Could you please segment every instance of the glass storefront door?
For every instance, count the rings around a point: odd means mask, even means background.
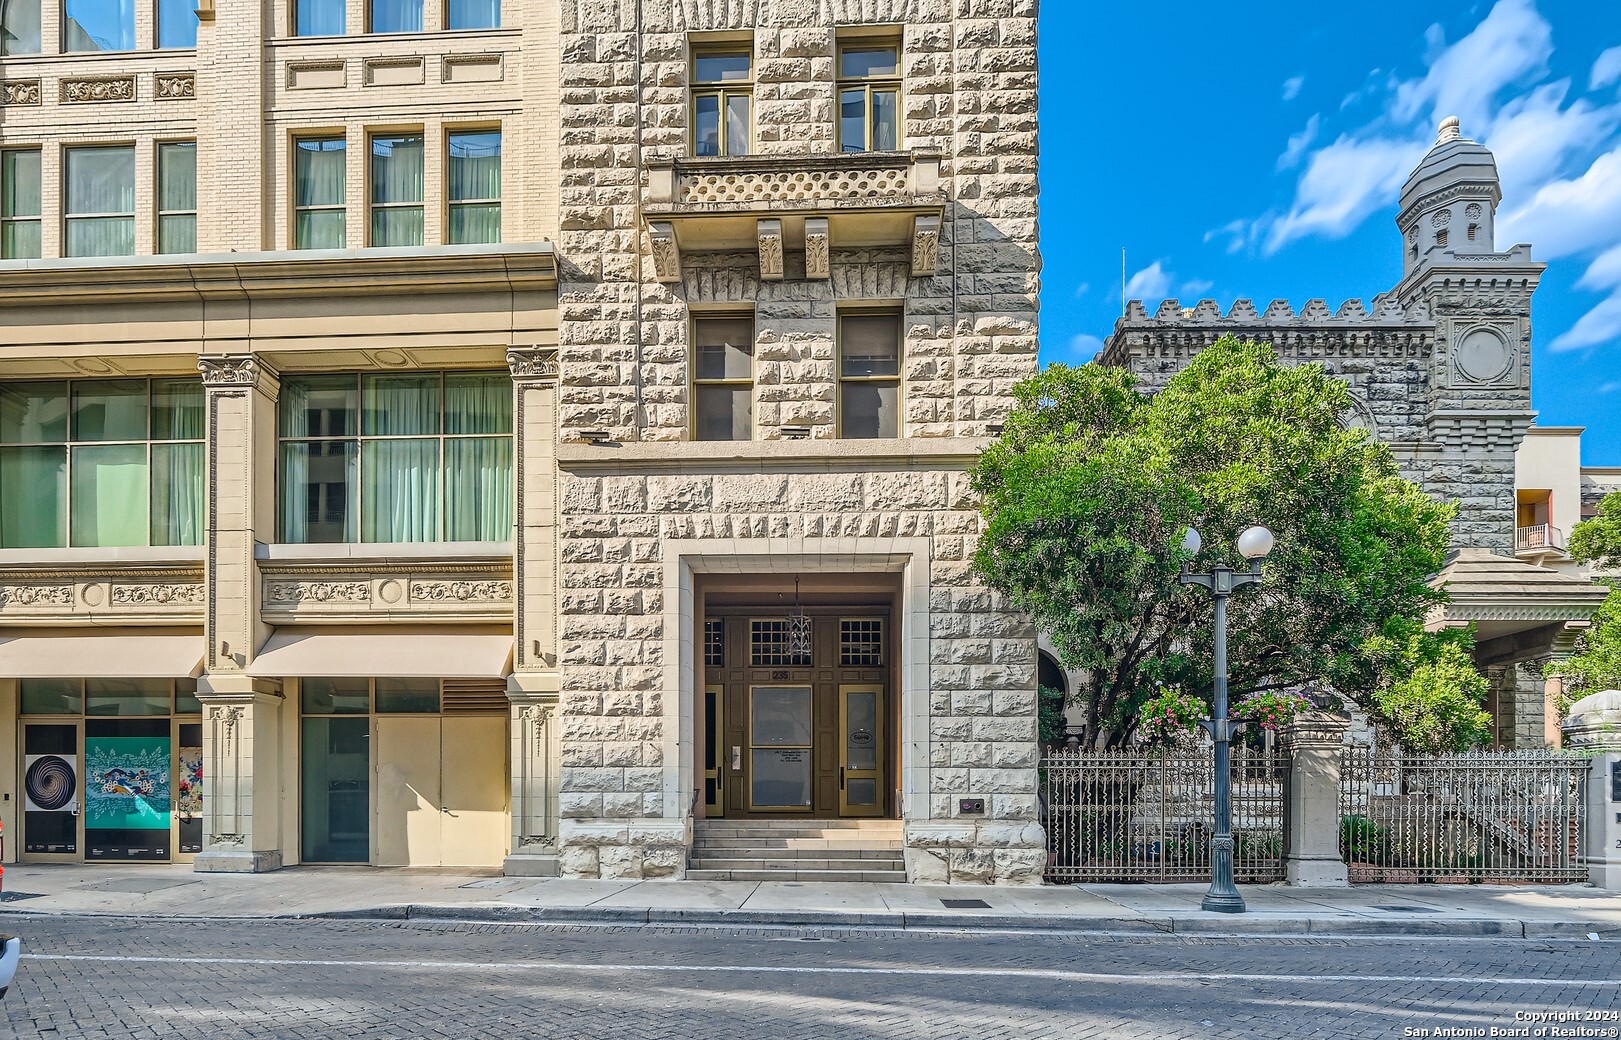
[[[80,766],[80,721],[26,722],[22,728],[23,758],[23,851],[31,860],[48,861],[57,860],[78,861],[80,851],[80,826],[82,814],[82,770]]]

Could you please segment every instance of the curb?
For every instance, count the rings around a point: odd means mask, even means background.
[[[1062,932],[1078,934],[1175,934],[1199,936],[1416,937],[1490,937],[1542,939],[1585,939],[1594,934],[1604,939],[1621,939],[1621,924],[1593,921],[1524,921],[1517,919],[1406,919],[1189,916],[1166,914],[1123,917],[968,914],[908,911],[819,911],[605,907],[545,907],[408,904],[295,916],[301,919],[373,921],[461,921],[465,922],[650,926],[673,924],[708,927],[834,927],[903,930],[942,929],[982,929],[1017,932]]]

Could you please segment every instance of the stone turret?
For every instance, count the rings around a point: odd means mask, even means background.
[[[1494,224],[1496,208],[1502,197],[1494,155],[1482,145],[1461,135],[1459,120],[1451,116],[1441,123],[1436,143],[1409,176],[1401,192],[1396,220],[1404,241],[1404,278],[1410,277],[1416,269],[1444,257],[1492,253],[1495,249]]]

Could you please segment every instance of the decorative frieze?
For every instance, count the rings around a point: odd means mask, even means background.
[[[37,106],[41,104],[42,97],[41,84],[38,79],[7,81],[0,83],[0,106]]]
[[[136,584],[113,584],[111,594],[111,601],[114,606],[137,606],[202,605],[205,601],[205,589],[202,583],[169,584],[148,583]]]
[[[430,602],[511,603],[513,599],[513,584],[509,581],[412,581],[409,586],[409,594],[412,600]]]
[[[134,75],[76,78],[61,80],[59,87],[59,100],[64,103],[131,102],[137,100],[136,79]]]
[[[362,622],[399,617],[415,620],[502,621],[512,618],[514,598],[511,561],[505,558],[484,557],[459,561],[442,559],[417,563],[386,561],[301,560],[296,563],[264,560],[259,563],[265,578],[261,593],[261,612],[265,621],[279,623],[314,619]]]
[[[191,72],[180,72],[178,73],[157,73],[154,78],[154,96],[156,100],[179,100],[194,99],[196,95],[195,86],[195,74]]]
[[[54,606],[71,607],[74,601],[72,584],[58,585],[0,585],[0,608],[11,606]]]
[[[525,379],[556,380],[560,374],[557,348],[522,347],[508,349],[507,362],[514,380]]]
[[[367,582],[288,581],[266,583],[264,594],[266,604],[299,604],[307,602],[320,603],[362,604],[371,602],[371,585]]]

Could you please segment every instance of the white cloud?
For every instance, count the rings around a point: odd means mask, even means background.
[[[1085,282],[1081,282],[1075,287],[1073,295],[1077,299],[1083,298],[1088,294],[1090,287],[1089,283]]]
[[[1621,104],[1598,108],[1580,98],[1567,106],[1563,105],[1571,83],[1566,79],[1534,88],[1529,94],[1508,101],[1485,130],[1482,138],[1496,158],[1505,199],[1523,198],[1564,169],[1572,157],[1590,154],[1603,147],[1621,119]]]
[[[1451,115],[1459,116],[1465,129],[1486,124],[1498,93],[1511,86],[1537,80],[1546,74],[1547,63],[1553,51],[1551,28],[1530,0],[1498,0],[1484,20],[1454,45],[1440,47],[1444,39],[1437,24],[1426,34],[1433,53],[1429,69],[1422,79],[1401,83],[1396,90],[1392,112],[1401,121],[1410,121],[1428,110],[1430,126]]]
[[[1305,81],[1305,75],[1297,75],[1286,80],[1282,86],[1282,100],[1286,102],[1294,100],[1300,93]]]
[[[1253,230],[1257,222],[1240,218],[1216,228],[1206,231],[1202,241],[1207,244],[1219,238],[1227,238],[1225,250],[1228,254],[1238,253],[1251,240]]]
[[[1124,288],[1124,298],[1128,300],[1134,299],[1159,301],[1170,296],[1172,283],[1170,274],[1163,268],[1163,261],[1157,260],[1150,265],[1136,272],[1129,277]]]
[[[1322,119],[1319,114],[1313,114],[1303,129],[1288,139],[1287,145],[1277,162],[1277,169],[1283,170],[1292,168],[1298,165],[1309,147],[1315,142]]]
[[[1214,282],[1201,279],[1194,279],[1186,282],[1182,285],[1181,296],[1192,298],[1199,297],[1214,287]]]
[[[1621,82],[1621,45],[1604,50],[1593,63],[1590,76],[1589,89],[1596,90]]]
[[[1298,184],[1295,199],[1288,212],[1267,222],[1263,251],[1270,255],[1293,241],[1313,235],[1334,239],[1346,236],[1374,211],[1386,206],[1398,193],[1407,174],[1422,156],[1428,144],[1412,138],[1404,140],[1374,136],[1358,138],[1345,135],[1313,154]]]
[[[1550,350],[1559,352],[1607,344],[1621,345],[1621,245],[1617,245],[1599,255],[1589,266],[1577,283],[1577,287],[1605,292],[1606,298],[1583,315],[1572,327],[1555,338],[1550,344]]]
[[[1520,242],[1532,242],[1540,255],[1550,258],[1565,257],[1611,246],[1621,237],[1621,145],[1595,159],[1583,174],[1572,179],[1553,180],[1541,186],[1532,197],[1516,208],[1507,207],[1499,212],[1497,238],[1500,246]]]

